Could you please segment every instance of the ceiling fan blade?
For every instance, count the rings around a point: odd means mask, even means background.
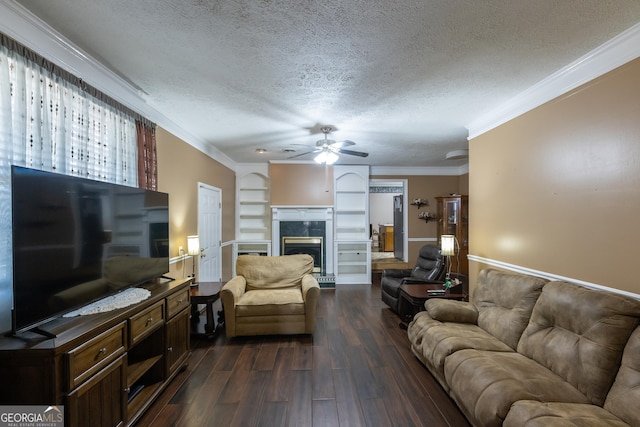
[[[316,146],[319,147],[329,147],[333,149],[338,149],[343,147],[355,145],[355,142],[349,140],[339,141],[332,140],[328,139],[330,140],[321,140],[317,141]]]
[[[370,154],[369,153],[354,151],[350,150],[338,149],[337,151],[342,154],[352,155],[362,157],[366,157]]]
[[[309,154],[316,153],[321,151],[323,150],[312,150],[314,151],[310,151],[294,155],[287,158],[288,159],[292,159],[304,156]]]
[[[319,140],[316,142],[316,146],[319,147],[326,147],[324,146],[339,148],[343,146],[352,145],[356,144],[355,143],[350,141],[337,141],[330,139],[322,139],[324,140]]]
[[[355,145],[355,142],[348,140],[344,140],[342,141],[338,141],[331,145],[334,147],[338,148]]]

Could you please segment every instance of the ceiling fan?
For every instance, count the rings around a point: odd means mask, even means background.
[[[291,159],[313,153],[318,153],[314,158],[314,162],[321,164],[334,164],[338,159],[340,154],[352,155],[362,157],[367,157],[368,153],[344,149],[343,147],[355,145],[355,142],[347,140],[341,141],[336,141],[328,138],[328,134],[334,129],[330,126],[324,126],[319,129],[324,135],[324,139],[318,140],[316,143],[316,150],[304,153],[289,158]]]

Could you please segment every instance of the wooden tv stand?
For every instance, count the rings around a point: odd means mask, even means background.
[[[41,327],[55,334],[56,338],[50,339],[34,333],[26,332],[14,337],[0,337],[0,374],[5,386],[0,388],[0,405],[64,405],[66,426],[129,426],[135,423],[152,402],[187,363],[190,353],[190,316],[189,287],[191,278],[143,285],[152,293],[149,298],[137,304],[110,312],[70,318],[58,318]]]

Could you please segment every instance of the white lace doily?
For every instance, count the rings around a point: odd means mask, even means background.
[[[151,292],[142,288],[129,288],[129,289],[90,304],[74,311],[64,314],[63,317],[72,317],[107,312],[126,307],[140,302],[150,297]]]

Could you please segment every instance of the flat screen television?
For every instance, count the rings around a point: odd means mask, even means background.
[[[12,166],[13,305],[11,332],[15,334],[29,329],[42,330],[42,324],[73,310],[131,287],[156,279],[169,271],[169,225],[168,194],[16,166]]]

